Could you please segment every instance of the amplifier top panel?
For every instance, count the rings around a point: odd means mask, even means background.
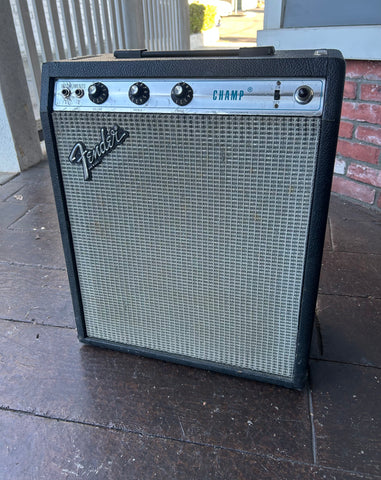
[[[155,113],[293,116],[319,117],[326,121],[337,123],[340,117],[345,63],[340,51],[327,49],[319,50],[278,51],[270,47],[232,49],[220,50],[153,52],[142,50],[118,51],[114,53],[45,63],[42,69],[41,116],[56,111]]]
[[[102,111],[106,112],[193,113],[206,114],[217,113],[240,115],[285,115],[318,116],[322,115],[325,85],[325,79],[298,78],[292,79],[275,78],[263,79],[252,78],[238,79],[195,79],[173,78],[169,79],[141,78],[128,78],[122,79],[102,78],[82,79],[58,79],[55,84],[53,107],[53,111]]]

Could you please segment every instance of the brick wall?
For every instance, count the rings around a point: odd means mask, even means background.
[[[333,182],[332,191],[355,200],[373,208],[381,210],[381,61],[348,60],[346,63],[347,67],[342,114]]]

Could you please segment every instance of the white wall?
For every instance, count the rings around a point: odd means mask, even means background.
[[[15,147],[4,104],[2,95],[0,89],[0,126],[1,138],[0,161],[0,172],[20,172],[19,164]]]
[[[280,50],[305,49],[337,49],[342,52],[345,59],[352,59],[381,60],[381,26],[350,26],[342,27],[323,27],[301,28],[283,28],[258,31],[257,36],[257,45],[271,45]]]
[[[286,0],[270,0],[265,3],[264,22],[264,29],[257,32],[257,44],[260,46],[271,45],[280,50],[295,49],[318,49],[331,48],[340,50],[343,54],[344,58],[349,59],[381,60],[381,25],[330,26],[326,27],[292,28],[282,28],[282,18],[284,10],[286,4]],[[352,14],[356,15],[355,10]]]

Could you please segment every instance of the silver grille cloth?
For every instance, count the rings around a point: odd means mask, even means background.
[[[247,369],[290,378],[293,374],[307,232],[320,124],[320,118],[205,115],[96,113],[56,112],[53,117],[78,270],[86,327],[88,336]],[[130,137],[92,170],[93,181],[84,182],[82,167],[67,161],[72,148],[80,139],[90,149],[100,142],[100,127],[112,127],[115,123],[129,131]]]

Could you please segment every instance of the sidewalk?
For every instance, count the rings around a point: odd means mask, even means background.
[[[219,40],[207,44],[206,48],[228,48],[255,47],[257,44],[257,31],[263,29],[263,20],[264,12],[262,8],[244,12],[233,15],[221,17],[221,23],[218,28]]]
[[[255,9],[257,10],[248,11],[240,13],[241,14],[221,18],[221,26],[219,27],[220,39],[216,45],[221,47],[228,46],[233,48],[257,46],[257,31],[263,29],[263,25],[264,9]]]
[[[381,479],[381,241],[381,217],[336,197],[332,197],[321,279],[317,321],[312,346],[310,366],[310,384],[302,392],[83,345],[77,341],[70,296],[50,180],[46,161],[0,186],[0,478],[5,480],[100,479],[183,479],[334,480]]]

